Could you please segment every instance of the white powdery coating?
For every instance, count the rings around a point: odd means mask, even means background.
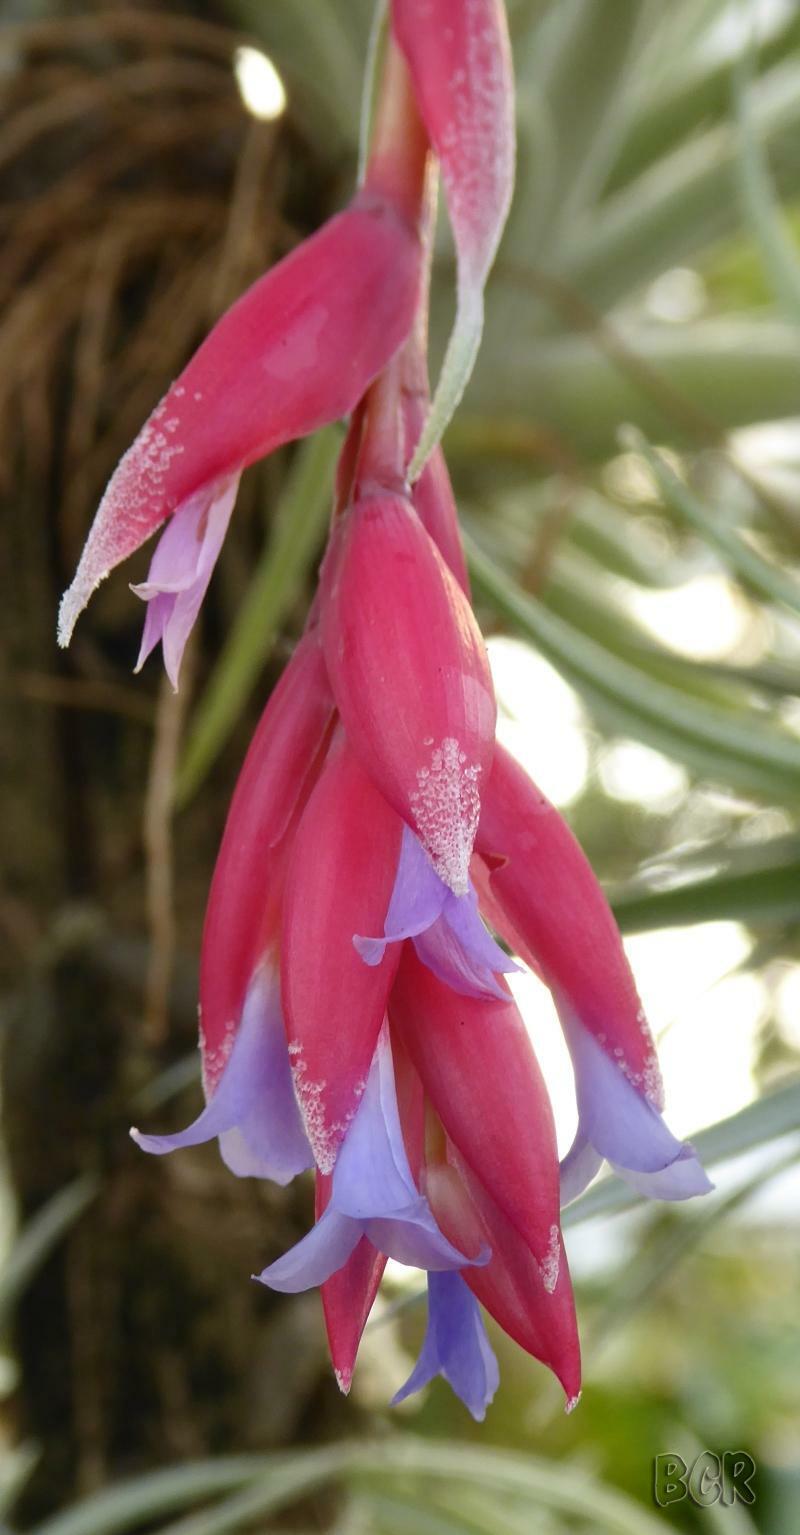
[[[637,1022],[648,1048],[641,1070],[634,1070],[625,1057],[624,1048],[617,1046],[610,1050],[607,1033],[599,1031],[595,1037],[626,1078],[657,1110],[662,1111],[664,1104],[664,1088],[658,1058],[644,1011],[641,1007],[637,1015]]]
[[[543,1285],[548,1294],[553,1294],[558,1281],[560,1266],[560,1237],[558,1225],[553,1224],[550,1229],[550,1238],[547,1254],[540,1265],[540,1269]]]
[[[219,1044],[213,1048],[208,1048],[201,1031],[199,1042],[203,1086],[206,1099],[210,1098],[216,1089],[231,1054],[237,1030],[235,1020],[230,1020],[225,1024],[223,1036]]]
[[[572,1413],[578,1405],[581,1399],[582,1393],[580,1391],[576,1394],[568,1399],[565,1405],[565,1413],[568,1415]]]
[[[480,802],[477,780],[481,770],[479,765],[469,764],[455,737],[448,737],[432,752],[429,767],[422,768],[417,772],[418,789],[411,794],[410,801],[417,831],[437,874],[456,895],[466,894],[469,884],[469,865],[479,820]]]
[[[659,1111],[663,1108],[664,1095],[661,1073],[655,1049],[651,1045],[651,1050],[645,1059],[642,1069],[635,1072],[624,1057],[624,1051],[619,1047],[614,1049],[612,1058],[628,1081]]]
[[[337,1384],[341,1392],[346,1396],[349,1394],[352,1383],[352,1371],[341,1371],[334,1368],[334,1373]]]
[[[356,1102],[347,1119],[329,1123],[326,1118],[323,1102],[326,1082],[309,1082],[307,1062],[303,1058],[303,1047],[301,1041],[292,1041],[287,1045],[291,1062],[293,1085],[304,1128],[318,1169],[325,1174],[333,1172],[339,1147],[353,1118],[366,1086],[366,1079],[356,1084],[353,1091]]]
[[[143,543],[174,507],[163,502],[163,481],[172,460],[184,452],[183,444],[169,440],[182,424],[176,415],[164,420],[168,402],[168,395],[155,408],[137,437],[120,461],[106,489],[82,553],[74,580],[62,597],[58,619],[58,642],[63,648],[69,644],[76,621],[93,593],[113,568]],[[158,521],[153,520],[153,503],[161,509]]]
[[[486,9],[485,0],[465,0],[467,47],[466,68],[455,68],[447,85],[452,114],[440,140],[439,147],[451,221],[456,235],[460,258],[467,270],[460,273],[460,283],[482,287],[496,250],[509,207],[513,185],[514,137],[509,64],[503,39],[492,24],[485,25]]]

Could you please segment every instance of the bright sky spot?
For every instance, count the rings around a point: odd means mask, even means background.
[[[652,504],[655,499],[653,480],[645,459],[636,452],[628,451],[615,456],[605,466],[602,472],[603,485],[611,496],[633,504]]]
[[[766,1004],[766,990],[758,975],[729,973],[747,957],[752,941],[739,923],[718,922],[636,936],[625,943],[650,1024],[657,1039],[667,1098],[667,1121],[676,1134],[683,1136],[736,1112],[756,1096],[754,1069],[758,1031]],[[537,978],[527,971],[508,977],[538,1057],[553,1104],[560,1157],[568,1150],[577,1125],[571,1064],[549,993]]]
[[[271,59],[258,49],[248,46],[241,46],[235,50],[233,66],[238,88],[244,105],[253,116],[264,121],[274,120],[281,116],[287,105],[286,91],[282,80]]]
[[[679,1018],[660,1044],[659,1051],[665,1086],[668,1122],[675,1133],[682,1137],[736,1113],[758,1096],[754,1070],[756,1061],[759,1029],[766,1008],[766,991],[762,979],[754,974],[741,974],[724,978],[705,992],[699,991],[682,1010]]]
[[[509,984],[525,1023],[545,1079],[553,1108],[557,1134],[559,1157],[563,1157],[569,1149],[577,1127],[577,1118],[571,1062],[549,991],[533,973],[527,970],[508,976]]]
[[[667,1120],[675,1133],[684,1136],[737,1111],[757,1096],[753,1073],[759,1027],[767,1001],[763,982],[756,974],[733,973],[751,951],[751,939],[741,923],[715,922],[633,936],[625,943],[650,1024],[657,1039],[667,1098]]]
[[[699,317],[706,307],[706,289],[702,277],[693,269],[680,267],[671,269],[659,276],[648,290],[645,301],[648,313],[658,320],[675,323],[684,323]]]
[[[497,736],[530,774],[545,794],[557,805],[566,806],[579,796],[586,784],[589,762],[585,714],[576,694],[549,663],[520,641],[498,635],[488,642],[488,651],[500,708]]]
[[[676,651],[696,660],[711,660],[725,657],[744,641],[752,627],[752,612],[734,584],[722,574],[707,574],[688,581],[679,587],[667,590],[649,590],[631,587],[628,601],[634,614],[652,635]]]
[[[733,456],[757,482],[778,497],[787,500],[792,507],[796,506],[800,481],[800,418],[790,418],[771,422],[755,423],[732,434],[731,445]]]
[[[782,1037],[789,1046],[800,1052],[800,965],[787,965],[785,971],[777,987],[775,1001],[775,1010],[778,1027]]]
[[[599,763],[599,776],[606,793],[619,800],[640,804],[649,809],[666,812],[676,807],[687,792],[689,780],[685,768],[659,752],[633,740],[620,740],[603,749]]]

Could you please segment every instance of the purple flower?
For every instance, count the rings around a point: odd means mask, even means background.
[[[378,965],[382,959],[388,943],[412,939],[419,958],[439,979],[461,993],[477,997],[491,997],[505,1001],[508,995],[495,978],[496,973],[511,972],[519,968],[494,941],[481,920],[476,894],[470,882],[467,892],[459,897],[438,876],[420,841],[408,827],[404,825],[398,868],[385,922],[383,938],[354,937],[354,945],[368,965]]]
[[[165,668],[173,688],[177,691],[183,653],[207,589],[224,540],[237,495],[239,474],[205,486],[181,505],[162,533],[152,558],[147,580],[130,588],[148,604],[139,656],[135,670],[139,671],[158,642],[162,643]]]
[[[132,1128],[131,1136],[144,1151],[160,1155],[219,1137],[221,1156],[232,1171],[239,1176],[264,1177],[284,1186],[298,1173],[313,1166],[313,1155],[304,1132],[294,1094],[280,1005],[278,979],[265,964],[254,974],[244,1006],[241,1024],[217,1084],[200,1116],[185,1130],[172,1135],[144,1135]]]
[[[577,1136],[561,1167],[562,1205],[570,1202],[587,1187],[605,1158],[614,1171],[642,1195],[665,1200],[680,1200],[706,1193],[713,1187],[691,1146],[671,1134],[657,1108],[627,1077],[561,998],[558,1010],[574,1067],[579,1120]]]
[[[425,1337],[417,1364],[405,1384],[394,1396],[392,1406],[397,1404],[430,1382],[437,1374],[441,1374],[477,1421],[483,1421],[488,1406],[493,1399],[499,1383],[499,1370],[496,1357],[489,1343],[477,1301],[458,1272],[430,1272],[428,1276],[428,1321]]]
[[[363,1235],[368,1237],[376,1249],[400,1262],[428,1270],[463,1268],[470,1261],[447,1241],[436,1224],[426,1198],[420,1194],[414,1182],[404,1144],[397,1103],[388,1030],[384,1024],[359,1108],[339,1150],[333,1174],[329,1204],[310,1232],[287,1253],[255,1277],[273,1289],[292,1293],[320,1285],[344,1265]]]

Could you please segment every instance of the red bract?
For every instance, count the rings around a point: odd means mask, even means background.
[[[221,1062],[240,1019],[245,994],[268,937],[277,936],[286,856],[285,840],[290,823],[313,778],[313,768],[334,710],[318,639],[312,634],[301,642],[267,705],[245,759],[232,800],[211,885],[204,926],[200,978],[200,1022],[205,1074],[209,1090],[217,1084],[214,1063]]]
[[[505,1003],[460,996],[436,978],[407,945],[392,994],[391,1018],[413,1061],[427,1093],[450,1139],[542,1264],[547,1262],[559,1209],[558,1171],[553,1117],[545,1085],[521,1017],[510,995]]]
[[[565,821],[505,749],[498,745],[483,800],[476,850],[491,861],[491,888],[500,918],[507,916],[515,933],[517,951],[537,968],[558,998],[567,998],[577,1016],[626,1075],[658,1108],[662,1105],[662,1091],[655,1050],[616,923],[594,872]]]
[[[467,889],[469,861],[478,820],[481,778],[488,768],[493,747],[496,707],[485,648],[469,604],[420,522],[408,499],[388,493],[360,500],[341,521],[323,579],[322,631],[326,660],[336,702],[352,746],[383,795],[419,837],[441,879],[459,895]]]
[[[358,1106],[385,1013],[388,996],[399,957],[398,946],[390,946],[382,962],[373,968],[364,964],[352,943],[355,934],[377,930],[387,908],[400,850],[401,823],[374,786],[341,736],[336,742],[302,816],[293,843],[283,905],[281,985],[286,1029],[296,1090],[308,1137],[321,1171],[331,1171],[337,1151]]]
[[[420,111],[441,169],[458,258],[458,287],[456,320],[431,418],[416,453],[413,472],[417,472],[444,429],[461,396],[475,360],[483,322],[483,290],[508,213],[513,186],[515,147],[513,77],[505,14],[501,0],[392,0],[392,22],[395,36],[408,62]]]
[[[413,320],[420,276],[420,244],[417,230],[371,192],[362,196],[258,280],[222,317],[150,417],[112,476],[86,543],[74,581],[63,599],[59,619],[59,643],[68,644],[76,619],[96,587],[114,567],[134,551],[197,490],[233,474],[282,445],[348,413],[404,340]]]
[[[425,1189],[443,1233],[472,1255],[484,1246],[490,1253],[489,1261],[463,1270],[467,1284],[487,1311],[517,1344],[552,1369],[564,1388],[569,1412],[577,1403],[580,1393],[581,1370],[580,1351],[572,1286],[558,1220],[558,1203],[553,1208],[550,1248],[544,1264],[539,1263],[519,1233],[451,1143],[446,1144],[446,1159],[426,1167]]]
[[[337,1383],[345,1394],[349,1393],[360,1341],[380,1284],[387,1261],[386,1256],[375,1248],[368,1238],[364,1235],[342,1268],[323,1283],[320,1288],[330,1355]],[[316,1182],[315,1215],[318,1221],[326,1208],[330,1197],[330,1177],[317,1171]]]

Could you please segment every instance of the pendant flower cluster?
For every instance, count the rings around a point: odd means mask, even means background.
[[[512,86],[505,23],[500,0],[395,0],[366,179],[350,207],[266,275],[226,313],[157,408],[111,479],[59,618],[63,643],[96,584],[166,521],[141,597],[148,603],[140,663],[160,640],[172,683],[229,522],[242,469],[276,447],[349,414],[336,488],[331,536],[307,630],[262,716],[234,794],[210,892],[200,960],[200,1031],[206,1108],[193,1125],[172,1137],[133,1133],[143,1150],[159,1154],[214,1138],[233,1173],[285,1182],[306,1169],[316,1168],[316,1222],[306,1237],[256,1277],[287,1293],[320,1285],[333,1365],[342,1390],[349,1389],[361,1336],[389,1257],[428,1273],[428,1326],[420,1358],[398,1400],[441,1373],[479,1419],[499,1384],[480,1308],[560,1379],[570,1408],[580,1393],[579,1341],[559,1213],[607,1161],[641,1193],[678,1200],[710,1187],[692,1151],[666,1129],[656,1055],[614,921],[593,873],[563,820],[495,739],[496,706],[485,648],[473,614],[452,491],[438,439],[461,394],[480,339],[483,288],[507,213],[513,174]],[[580,1122],[575,1144],[559,1170],[552,1113],[533,1048],[506,982],[517,954],[551,988],[573,1061]],[[439,162],[459,261],[456,322],[439,388],[429,402],[425,355],[432,163]]]

